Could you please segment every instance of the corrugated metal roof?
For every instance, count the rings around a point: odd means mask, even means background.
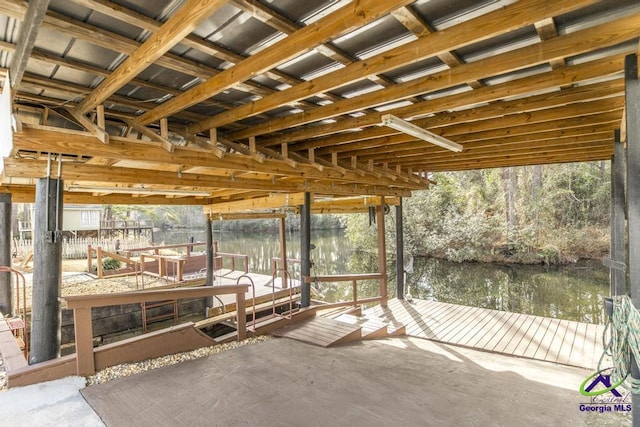
[[[511,0],[477,1],[471,0],[369,1],[229,0],[207,14],[190,17],[201,22],[177,43],[159,40],[157,49],[165,54],[123,79],[104,101],[107,131],[114,137],[139,138],[169,148],[159,135],[159,118],[168,118],[167,140],[202,148],[177,147],[165,157],[149,154],[162,171],[206,170],[263,179],[261,185],[247,183],[252,196],[294,188],[319,192],[401,195],[428,185],[421,172],[537,163],[606,159],[612,152],[612,116],[622,118],[619,81],[623,69],[601,65],[608,59],[620,64],[619,56],[636,51],[640,29],[640,6],[636,0],[574,1]],[[97,133],[71,114],[110,80],[155,32],[182,26],[170,19],[181,11],[203,6],[190,0],[141,0],[129,1],[51,0],[41,26],[30,30],[38,33],[14,101],[27,126],[26,135],[39,131],[38,125],[84,130],[89,137]],[[8,0],[0,4],[0,67],[10,68],[28,7],[36,8],[39,1]],[[405,119],[428,118],[415,122],[466,147],[459,155],[419,142],[395,131],[377,127],[383,110]],[[594,130],[590,139],[574,130],[550,151],[548,141],[518,120],[517,115],[545,109],[559,113],[544,119],[548,131],[577,128],[567,119],[579,117]],[[95,146],[82,153],[81,161],[109,167],[113,177],[120,171],[119,162],[131,169],[131,155],[126,150],[104,153]],[[61,153],[69,163],[76,152],[61,142],[37,149],[31,139],[16,136],[18,152]],[[216,151],[220,161],[194,161],[183,150]],[[498,130],[489,138],[484,129],[498,117],[503,117],[503,128],[514,127],[511,138]],[[468,111],[465,137],[458,136],[456,111]],[[541,94],[569,93],[578,86],[586,88],[562,101]],[[212,202],[222,184],[185,186],[210,190]],[[539,156],[519,145],[526,137],[541,150]],[[89,121],[96,121],[95,104],[81,113]],[[518,99],[525,101],[501,111],[503,102]],[[590,31],[610,31],[611,43]],[[139,176],[153,172],[141,159]],[[473,122],[484,132],[474,140]],[[555,71],[566,67],[567,82]],[[177,185],[156,184],[158,191]],[[210,137],[209,127],[215,127],[217,139]],[[249,194],[238,188],[238,197]],[[531,53],[537,49],[544,60]],[[355,12],[339,15],[353,7]]]

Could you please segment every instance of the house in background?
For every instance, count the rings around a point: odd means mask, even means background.
[[[65,234],[74,237],[87,237],[91,236],[100,237],[110,237],[119,233],[123,235],[127,235],[131,233],[135,235],[151,231],[153,225],[144,221],[103,220],[103,205],[95,205],[66,204],[63,209],[63,216],[62,229]],[[18,232],[20,240],[31,239],[31,235],[33,227],[33,221],[35,217],[35,205],[31,204],[24,206],[22,218],[18,220]]]

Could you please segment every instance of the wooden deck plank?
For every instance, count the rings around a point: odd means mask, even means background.
[[[475,323],[475,321],[479,315],[483,314],[482,310],[475,307],[471,307],[471,310],[467,310],[464,314],[456,319],[447,330],[442,332],[441,339],[448,341],[453,341],[455,336],[460,334],[460,332],[465,330]]]
[[[529,331],[535,320],[536,316],[528,315],[524,315],[520,318],[519,323],[520,323],[517,328],[514,332],[512,339],[502,348],[494,347],[494,351],[502,352],[508,354],[513,354],[515,350],[521,342],[521,341],[530,339]]]
[[[454,329],[464,323],[472,311],[472,307],[466,307],[462,309],[451,310],[451,315],[440,319],[440,323],[433,328],[433,332],[438,340],[445,340],[447,335],[449,334],[452,329]]]
[[[494,351],[494,349],[504,338],[510,339],[512,336],[514,327],[518,322],[522,314],[518,313],[511,313],[511,316],[505,320],[501,327],[488,342],[484,345],[483,349],[490,351]]]
[[[556,336],[545,359],[549,361],[563,363],[559,361],[561,355],[564,356],[563,350],[568,344],[570,352],[570,347],[573,342],[573,338],[575,335],[575,331],[571,331],[573,326],[570,322],[565,320],[561,320]]]
[[[507,347],[516,347],[522,338],[522,337],[526,335],[528,329],[531,324],[531,316],[527,314],[520,314],[517,318],[513,320],[511,327],[504,335],[500,341],[493,347],[492,351],[499,353],[512,354],[506,350]]]
[[[514,313],[504,312],[501,316],[497,318],[491,328],[486,331],[472,346],[478,348],[485,349],[487,346],[494,338],[497,334],[501,338],[501,332],[505,327],[510,318],[516,314]]]
[[[434,318],[432,324],[427,323],[432,331],[436,339],[441,340],[443,335],[445,334],[448,329],[460,319],[464,317],[471,307],[451,305],[449,305],[445,311],[440,312],[438,316]]]
[[[534,358],[541,360],[547,360],[546,357],[550,350],[552,344],[558,331],[559,326],[561,322],[559,319],[552,319],[548,328],[541,342],[539,347],[534,356]]]
[[[604,325],[598,325],[588,324],[587,329],[587,336],[590,338],[585,345],[584,353],[590,357],[597,364],[601,357],[604,350],[603,337],[604,329],[605,331]]]
[[[569,356],[569,360],[567,364],[575,366],[577,364],[581,363],[584,355],[584,347],[586,339],[587,323],[578,323],[573,345]]]
[[[589,368],[595,368],[602,349],[600,342],[603,326],[576,322],[474,307],[466,307],[454,304],[414,299],[412,303],[391,299],[386,309],[378,307],[365,311],[366,316],[371,312],[379,319],[391,320],[405,324],[407,335],[489,351]]]
[[[578,322],[570,321],[567,325],[567,332],[563,341],[561,345],[561,349],[558,355],[556,362],[563,364],[569,364],[570,360],[570,355],[573,348],[575,344],[577,331],[579,324]]]
[[[484,329],[495,322],[495,318],[500,315],[500,312],[496,310],[482,310],[483,314],[481,317],[479,316],[476,322],[469,328],[465,330],[463,334],[458,337],[453,337],[457,344],[468,346],[469,342],[475,339],[484,333]]]
[[[536,316],[534,316],[534,320],[529,330],[529,334],[528,339],[523,339],[514,350],[512,354],[524,357],[532,357],[539,345],[545,330],[544,325],[549,323],[546,323],[547,318]],[[548,319],[549,322],[552,319]]]

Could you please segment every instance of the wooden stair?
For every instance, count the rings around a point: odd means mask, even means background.
[[[404,325],[392,322],[386,322],[379,319],[371,318],[364,316],[359,316],[351,314],[341,314],[334,318],[335,320],[352,325],[359,325],[362,329],[362,339],[377,339],[394,336],[400,336],[405,334],[405,329]]]
[[[350,325],[334,319],[317,316],[300,323],[285,326],[272,332],[273,336],[284,337],[311,344],[326,347],[343,344],[362,339],[362,327],[359,325]]]

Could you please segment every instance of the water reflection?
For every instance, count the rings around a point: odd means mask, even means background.
[[[465,305],[593,323],[603,323],[602,298],[608,294],[608,271],[598,261],[582,262],[574,265],[549,269],[538,266],[522,266],[483,264],[462,264],[430,259],[417,259],[415,265],[415,274],[409,276],[407,282],[414,297],[425,298],[433,297],[440,301]]]
[[[548,269],[538,266],[524,266],[466,263],[454,263],[440,260],[416,258],[414,262],[414,272],[407,275],[406,281],[409,292],[415,297],[424,299],[433,298],[444,302],[593,323],[603,323],[602,298],[608,294],[608,270],[598,262],[583,262],[570,266]],[[312,275],[378,272],[377,253],[352,253],[347,239],[341,230],[312,231],[312,242],[315,246],[311,255],[313,264]],[[214,238],[219,241],[221,252],[248,254],[250,271],[271,275],[271,259],[280,256],[278,233],[248,234],[215,231]],[[349,300],[353,297],[351,283],[319,284],[320,292],[328,302]],[[204,240],[204,231],[194,230],[180,230],[155,234],[155,242],[184,243],[192,237],[196,240]],[[300,238],[298,233],[287,233],[287,258],[300,259]],[[378,281],[366,281],[359,285],[359,298],[378,296]],[[395,282],[396,272],[394,262],[388,264],[389,296],[395,297]],[[292,277],[299,278],[299,264],[290,265]]]

